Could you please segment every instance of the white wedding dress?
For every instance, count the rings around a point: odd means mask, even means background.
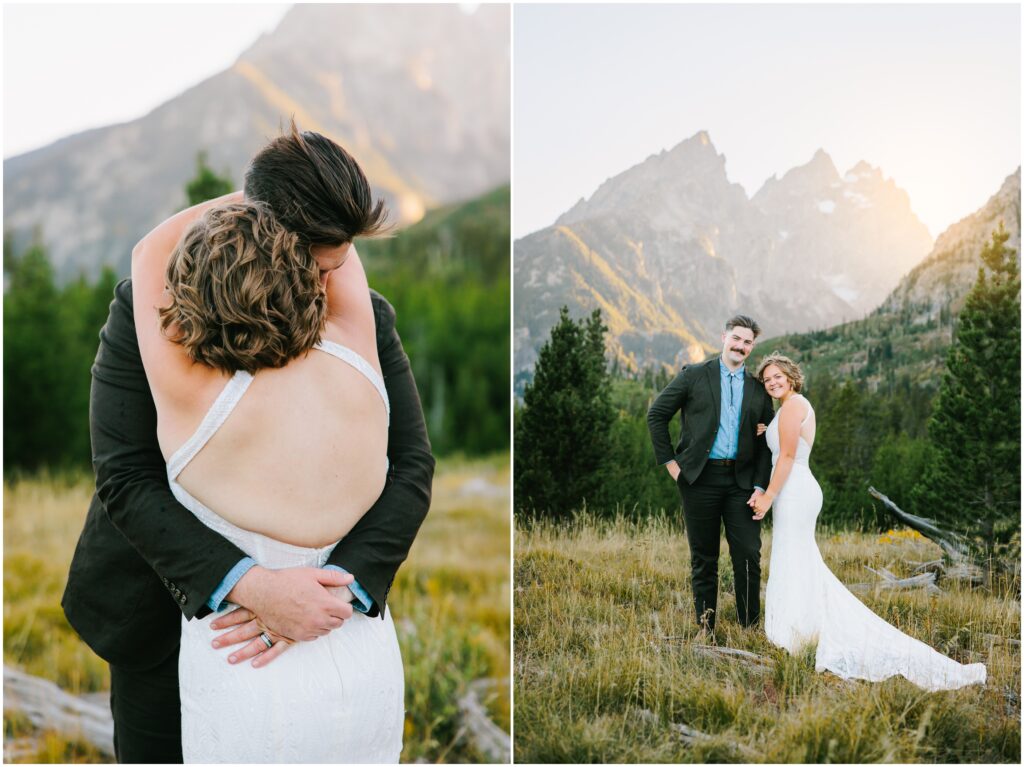
[[[847,590],[824,563],[814,537],[816,519],[823,503],[822,492],[808,465],[815,426],[813,409],[802,395],[794,395],[807,405],[807,413],[802,422],[794,466],[785,484],[774,501],[772,545],[765,603],[765,631],[769,641],[793,653],[808,643],[817,642],[815,669],[819,672],[828,670],[840,677],[879,681],[899,674],[928,691],[952,689],[986,681],[986,669],[982,663],[963,665],[943,655],[884,621]],[[778,416],[768,426],[766,437],[775,466],[780,450]]]
[[[296,643],[266,667],[253,668],[248,661],[233,665],[226,660],[232,648],[213,649],[211,642],[217,633],[208,626],[217,614],[190,621],[183,619],[179,663],[183,754],[185,763],[398,763],[401,750],[404,719],[404,682],[402,662],[390,610],[386,610],[383,620],[355,613],[343,626],[314,641]],[[306,548],[288,544],[235,526],[199,502],[176,481],[181,472],[230,415],[253,379],[251,375],[239,370],[227,384],[193,436],[168,460],[168,478],[175,497],[206,525],[234,543],[261,566],[271,569],[324,566],[334,546]],[[387,406],[387,392],[379,375],[356,351],[325,340],[317,348],[355,367],[374,384]]]

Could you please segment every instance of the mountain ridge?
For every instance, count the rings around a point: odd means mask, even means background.
[[[384,197],[401,223],[416,221],[428,207],[473,198],[510,180],[508,89],[509,85],[508,8],[484,5],[469,14],[454,6],[364,6],[299,4],[288,11],[274,31],[261,36],[227,68],[195,84],[135,120],[83,131],[4,161],[4,220],[16,250],[24,249],[38,226],[62,281],[81,271],[92,275],[105,263],[125,273],[131,246],[154,225],[185,205],[183,187],[194,172],[196,152],[205,149],[211,168],[228,174],[238,187],[249,158],[296,115],[302,128],[316,127],[350,149],[363,164],[377,193]]]
[[[667,149],[651,155],[602,183],[590,197],[581,199],[549,226],[515,241],[515,371],[528,371],[562,304],[580,315],[601,307],[611,320],[610,353],[628,370],[659,364],[675,368],[715,348],[724,318],[740,311],[762,319],[768,334],[824,326],[867,314],[891,291],[904,270],[923,258],[933,245],[929,233],[910,208],[908,195],[864,160],[857,163],[841,178],[828,153],[819,148],[809,161],[769,180],[752,196],[726,176],[726,156],[717,151],[707,131],[701,130]],[[658,308],[653,311],[633,294],[645,295]]]
[[[945,365],[945,357],[954,335],[956,319],[981,267],[980,253],[1001,222],[1010,235],[1006,246],[1013,249],[1020,265],[1020,170],[1019,166],[980,208],[944,230],[937,239],[931,253],[909,272],[874,311],[865,318],[821,330],[766,339],[761,346],[765,349],[778,349],[793,356],[813,375],[824,372],[860,380],[873,390],[902,376],[918,384],[936,386]]]

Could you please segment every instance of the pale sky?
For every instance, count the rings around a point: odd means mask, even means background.
[[[514,118],[513,232],[517,238],[549,225],[581,197],[589,197],[603,181],[705,129],[726,162],[726,174],[752,197],[768,177],[809,161],[819,146],[829,153],[841,175],[863,158],[909,193],[913,210],[935,237],[951,224],[983,205],[1020,163],[1020,9],[1018,5],[874,5],[640,6],[516,5],[514,12]]]
[[[3,157],[8,158],[80,131],[135,119],[207,78],[227,68],[261,35],[275,27],[291,4],[34,4],[5,4],[3,10]]]

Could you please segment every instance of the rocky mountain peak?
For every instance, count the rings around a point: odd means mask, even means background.
[[[839,180],[839,173],[830,155],[820,147],[814,154],[809,162],[794,168],[783,177],[783,182],[788,178],[794,182],[817,184],[830,184]]]
[[[611,328],[611,349],[628,368],[658,362],[672,366],[701,359],[715,345],[722,317],[735,310],[757,316],[768,334],[828,326],[862,316],[875,309],[903,276],[927,254],[933,244],[928,231],[912,212],[907,194],[865,161],[856,164],[843,180],[829,154],[820,148],[807,162],[766,183],[752,200],[726,176],[724,156],[717,151],[707,131],[699,132],[604,182],[588,200],[581,200],[555,224],[515,242],[515,287],[516,369],[528,368],[563,303],[581,312],[601,307]]]
[[[916,324],[936,319],[945,311],[958,312],[967,293],[977,277],[981,251],[990,240],[992,233],[1002,225],[1010,235],[1006,246],[1017,251],[1017,258],[1020,263],[1021,224],[1020,193],[1021,172],[1019,168],[1004,180],[998,192],[991,196],[981,208],[952,225],[937,237],[931,253],[903,278],[880,309],[881,312],[909,314]]]
[[[753,201],[761,207],[770,206],[779,200],[794,197],[801,199],[812,193],[825,193],[839,184],[841,180],[831,156],[820,147],[808,162],[790,169],[779,179],[774,173],[753,196]]]
[[[642,219],[658,228],[672,228],[691,218],[700,218],[699,209],[710,199],[720,200],[725,207],[747,202],[740,186],[729,182],[725,168],[725,157],[717,152],[707,131],[701,130],[667,150],[649,156],[644,161],[605,181],[589,199],[582,200],[557,219],[556,224],[566,224],[591,218],[612,215]]]
[[[875,177],[880,178],[882,177],[881,169],[874,166],[864,160],[860,160],[844,174],[844,179],[851,176],[861,178]]]
[[[715,156],[719,155],[710,137],[709,133],[705,130],[701,130],[693,135],[681,141],[669,150],[666,154],[680,154],[689,153],[695,155],[709,152]]]
[[[702,130],[682,141],[668,151],[650,158],[653,164],[663,166],[664,170],[672,173],[679,172],[694,174],[710,173],[717,177],[725,178],[725,156],[719,153],[712,142],[707,131]]]

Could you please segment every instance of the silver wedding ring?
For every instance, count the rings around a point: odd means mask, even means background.
[[[273,642],[266,632],[261,632],[259,637],[266,646],[268,650],[273,647]]]

